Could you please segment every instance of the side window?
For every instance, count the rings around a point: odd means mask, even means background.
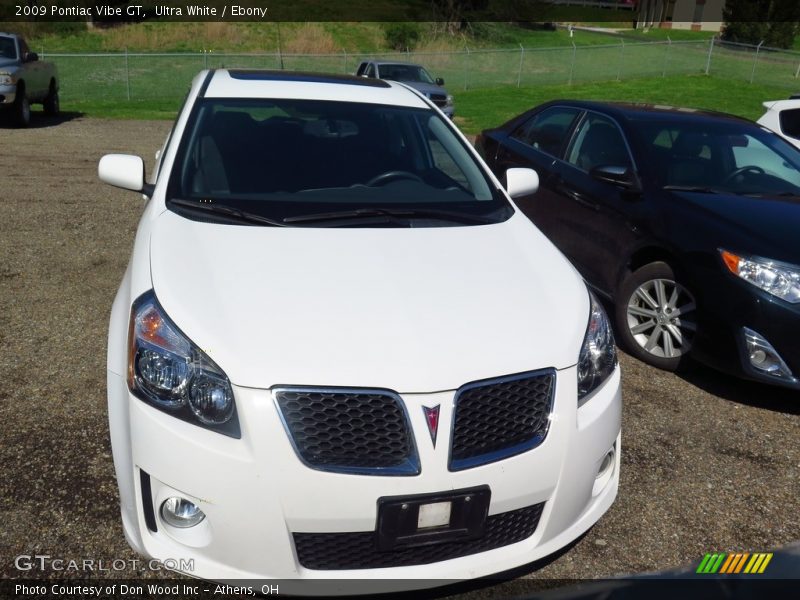
[[[16,59],[16,46],[13,38],[10,37],[0,36],[0,57],[7,58]]]
[[[365,71],[365,75],[370,78],[374,78],[376,77],[374,64],[370,63],[367,67]]]
[[[368,63],[361,63],[358,68],[356,74],[356,76],[360,76],[364,75],[364,70],[365,72]]]
[[[568,162],[587,172],[596,166],[610,166],[631,167],[631,160],[623,136],[616,124],[609,119],[599,114],[589,113],[577,130],[574,140],[567,157]]]
[[[520,126],[510,136],[523,143],[556,157],[560,156],[562,148],[573,123],[577,117],[580,111],[576,109],[563,107],[552,107],[534,116]]]
[[[779,117],[781,131],[786,135],[800,140],[800,109],[788,109],[780,112]]]

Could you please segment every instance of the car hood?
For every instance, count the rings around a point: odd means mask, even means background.
[[[263,389],[278,384],[382,387],[405,393],[454,389],[469,381],[548,367],[563,368],[576,364],[588,317],[588,295],[581,279],[559,252],[519,213],[504,223],[481,226],[422,228],[283,228],[223,225],[195,222],[167,210],[156,220],[151,239],[151,270],[155,294],[172,321],[226,372],[233,384]]]
[[[17,67],[18,65],[18,61],[14,59],[6,58],[0,58],[0,68],[6,68],[8,71],[7,67]]]
[[[714,223],[734,229],[739,235],[743,235],[750,240],[751,248],[727,248],[732,251],[758,254],[771,259],[798,264],[800,260],[797,241],[800,230],[800,198],[792,197],[752,197],[727,194],[707,194],[687,192],[673,192],[673,195],[710,216]],[[724,238],[713,242],[725,244]]]
[[[401,81],[401,82],[417,90],[430,98],[430,94],[447,95],[447,89],[437,85],[416,81]]]

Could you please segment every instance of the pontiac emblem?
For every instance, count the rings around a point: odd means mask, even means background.
[[[422,407],[434,447],[435,447],[436,443],[438,429],[439,419],[440,405],[435,406],[430,408],[426,407]]]

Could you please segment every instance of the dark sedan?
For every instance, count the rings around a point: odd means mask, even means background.
[[[484,131],[475,142],[478,150],[501,180],[509,167],[533,167],[541,177],[538,193],[515,201],[523,212],[568,256],[592,286],[615,303],[615,319],[621,343],[638,358],[663,369],[675,370],[690,356],[722,370],[757,380],[800,389],[800,153],[778,136],[751,122],[724,114],[660,106],[569,101],[552,101],[521,115],[498,128]]]

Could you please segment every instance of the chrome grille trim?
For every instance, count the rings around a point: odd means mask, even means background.
[[[457,390],[454,399],[453,417],[451,423],[450,447],[448,461],[449,471],[458,471],[471,468],[505,459],[530,450],[540,445],[546,437],[549,430],[550,418],[552,414],[557,381],[556,370],[551,368],[537,370],[467,383]],[[537,422],[533,434],[529,438],[478,454],[466,457],[454,456],[454,447],[458,441],[457,436],[464,435],[463,426],[459,432],[459,410],[461,397],[469,391],[521,381],[535,379],[549,382],[549,391],[546,401],[546,409]]]

